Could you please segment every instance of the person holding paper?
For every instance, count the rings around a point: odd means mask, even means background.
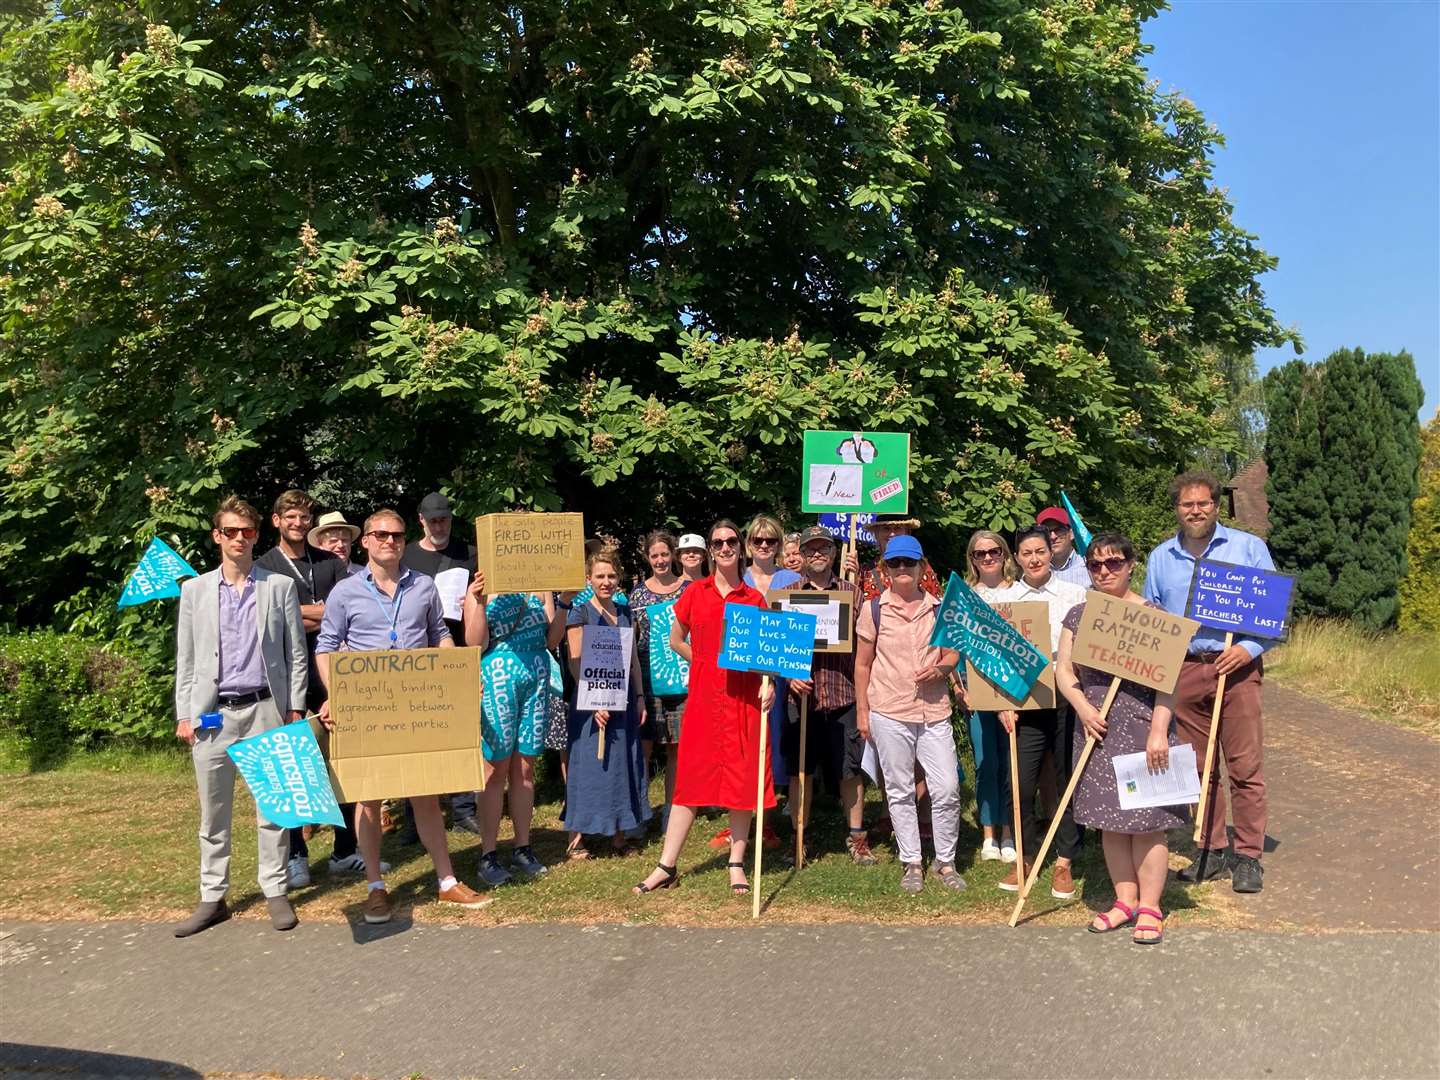
[[[339,582],[330,594],[316,647],[317,668],[328,689],[330,685],[329,657],[334,652],[450,647],[454,645],[444,622],[439,595],[431,578],[401,566],[405,545],[405,524],[397,511],[380,508],[365,520],[361,541],[370,559],[365,571]],[[411,798],[417,830],[436,871],[440,902],[470,908],[484,905],[482,897],[454,877],[438,795]],[[364,859],[369,890],[362,914],[368,924],[386,923],[392,916],[392,905],[383,879],[384,865],[381,861],[380,800],[359,803],[355,820],[360,850]],[[328,698],[321,708],[321,723],[331,727]]]
[[[761,717],[768,714],[775,696],[774,687],[755,674],[719,668],[726,605],[737,604],[766,608],[765,595],[743,581],[740,562],[741,532],[733,522],[723,518],[711,526],[708,541],[715,568],[713,575],[686,589],[677,602],[670,646],[691,664],[690,688],[681,729],[674,800],[659,864],[634,890],[637,894],[674,886],[678,876],[676,863],[700,807],[719,806],[729,809],[729,876],[732,893],[749,894],[744,860],[756,797],[756,780],[762,765],[759,754]],[[776,804],[768,761],[764,762],[763,807],[772,808]]]
[[[1006,732],[1015,731],[1023,849],[1030,860],[1039,849],[1042,834],[1034,810],[1044,759],[1048,752],[1055,764],[1056,779],[1061,788],[1069,784],[1075,721],[1063,702],[1053,709],[1006,710],[997,714]],[[1047,604],[1053,661],[1064,619],[1072,608],[1085,602],[1086,589],[1058,577],[1052,570],[1049,540],[1043,527],[1031,526],[1020,530],[1016,537],[1017,560],[1023,575],[997,597],[1004,602],[1043,602]],[[1051,888],[1052,896],[1059,899],[1072,899],[1075,889],[1071,867],[1083,844],[1083,831],[1074,823],[1072,809],[1067,805],[1062,815]],[[1030,868],[1018,865],[998,887],[1007,891],[1018,891]]]
[[[888,542],[884,565],[891,585],[876,601],[863,604],[858,621],[855,684],[858,729],[863,738],[873,739],[881,768],[899,857],[904,867],[900,889],[912,895],[923,889],[922,851],[916,803],[915,768],[922,764],[929,784],[935,855],[933,871],[944,886],[957,890],[967,887],[953,865],[960,820],[958,764],[950,722],[951,706],[947,686],[960,658],[955,651],[929,646],[940,602],[920,587],[925,562],[922,547],[913,536],[899,536]]]
[[[1016,862],[1016,852],[1013,840],[1008,740],[1004,735],[998,714],[992,711],[968,710],[968,721],[975,766],[977,814],[982,830],[981,861]],[[1000,602],[1018,574],[1008,543],[1001,535],[989,530],[976,530],[967,542],[965,581],[988,603]],[[1014,872],[999,887],[1008,889],[1013,887]]]
[[[1183,737],[1194,747],[1203,770],[1219,676],[1227,677],[1218,718],[1218,754],[1209,789],[1211,805],[1205,818],[1206,832],[1194,862],[1178,874],[1180,881],[1195,882],[1230,875],[1235,893],[1261,892],[1263,876],[1260,860],[1264,849],[1267,808],[1263,763],[1262,685],[1264,652],[1276,642],[1238,634],[1227,649],[1223,633],[1203,626],[1191,639],[1175,691],[1177,720]],[[1209,472],[1197,471],[1178,475],[1169,490],[1180,530],[1150,553],[1144,590],[1146,598],[1174,614],[1185,614],[1196,561],[1203,558],[1271,570],[1275,567],[1266,543],[1256,536],[1218,523],[1221,483]],[[1218,757],[1224,755],[1234,829],[1234,852],[1228,856],[1225,795],[1218,777]]]
[[[601,662],[584,649],[586,627],[610,627],[633,632],[632,607],[615,603],[621,569],[618,551],[603,548],[587,557],[587,579],[593,593],[587,602],[575,604],[567,618],[567,641],[570,669],[578,690],[570,712],[568,732],[569,753],[563,821],[570,833],[570,857],[582,857],[584,835],[610,835],[614,853],[625,856],[635,852],[626,839],[626,831],[643,827],[651,815],[641,737],[646,715],[636,651],[631,648],[624,709],[604,708],[591,710],[582,705],[582,695],[589,680],[614,681],[613,662],[600,674]]]
[[[1121,809],[1113,757],[1144,751],[1151,769],[1168,769],[1171,747],[1179,742],[1172,734],[1172,696],[1123,680],[1106,717],[1098,712],[1114,677],[1079,664],[1073,657],[1074,640],[1085,605],[1075,604],[1063,621],[1056,670],[1057,689],[1073,707],[1081,726],[1074,733],[1073,754],[1078,758],[1088,734],[1099,740],[1084,769],[1074,795],[1074,819],[1078,824],[1102,830],[1103,852],[1116,895],[1111,911],[1097,915],[1088,928],[1095,933],[1105,933],[1135,922],[1133,940],[1139,944],[1159,943],[1164,933],[1160,904],[1168,869],[1167,830],[1184,826],[1189,812],[1185,806]],[[1148,603],[1129,588],[1136,560],[1130,538],[1111,531],[1095,534],[1087,554],[1087,567],[1096,590],[1135,604]]]

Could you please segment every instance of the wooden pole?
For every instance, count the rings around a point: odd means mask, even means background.
[[[605,761],[606,743],[607,725],[601,725],[597,723],[598,732],[597,751],[597,760],[601,762]]]
[[[1009,733],[1010,774],[1012,787],[1013,836],[1015,841],[1017,874],[1017,886],[1023,898],[1027,889],[1026,880],[1018,764],[1017,733],[1012,729]]]
[[[846,547],[846,553],[851,559],[856,555],[856,536],[858,527],[856,523],[856,514],[848,514],[849,532]],[[850,559],[846,559],[842,576],[845,581],[855,581],[857,576],[849,567]]]
[[[760,914],[763,842],[765,766],[767,762],[769,717],[762,707],[760,718],[759,756],[757,771],[757,791],[755,815],[754,868],[752,887],[752,919],[758,919]],[[771,684],[770,675],[763,675],[761,682],[761,699],[763,703],[766,688]]]
[[[1071,778],[1064,792],[1050,826],[1034,861],[1033,868],[1021,890],[1008,922],[1009,927],[1015,926],[1028,895],[1040,873],[1044,859],[1057,832],[1064,813],[1069,805],[1097,741],[1093,736],[1088,736],[1078,760],[1074,764]],[[1101,719],[1107,717],[1122,681],[1120,677],[1114,676],[1099,711]]]
[[[1212,771],[1215,767],[1215,754],[1220,717],[1227,677],[1224,673],[1218,676],[1203,770],[1201,776],[1200,802],[1197,809],[1194,841],[1203,846],[1203,840],[1210,810],[1210,790]],[[1228,650],[1233,644],[1233,632],[1226,632],[1224,649]]]
[[[804,832],[808,810],[806,779],[808,707],[809,695],[801,696],[799,741],[800,745],[799,763],[799,806],[795,810],[796,837],[795,864],[797,870],[803,868],[804,852]]]

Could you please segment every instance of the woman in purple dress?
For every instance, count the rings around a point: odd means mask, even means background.
[[[1099,740],[1086,765],[1074,794],[1073,816],[1076,823],[1102,830],[1103,854],[1117,896],[1110,910],[1095,917],[1089,928],[1093,933],[1105,933],[1135,922],[1133,940],[1140,944],[1157,944],[1163,937],[1163,915],[1159,906],[1168,871],[1167,830],[1184,826],[1189,815],[1185,806],[1121,810],[1112,758],[1127,754],[1146,752],[1151,769],[1168,769],[1170,748],[1179,743],[1172,733],[1172,697],[1124,680],[1106,717],[1099,713],[1113,676],[1081,665],[1071,655],[1084,604],[1071,609],[1063,623],[1056,666],[1057,685],[1081,721],[1074,734],[1074,756],[1078,762],[1087,736]],[[1129,587],[1136,559],[1130,539],[1111,531],[1096,534],[1085,556],[1095,590],[1139,605],[1146,602]]]

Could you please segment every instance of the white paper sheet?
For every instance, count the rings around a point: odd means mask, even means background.
[[[861,506],[862,499],[863,466],[856,464],[810,464],[808,486],[809,503],[814,505],[833,506]]]
[[[1121,755],[1112,759],[1121,809],[1137,809],[1198,803],[1200,784],[1194,749],[1188,743],[1170,747],[1169,767],[1164,772],[1150,772],[1145,752]]]
[[[619,711],[625,709],[628,702],[628,686],[633,646],[633,629],[591,624],[584,626],[582,634],[581,667],[576,706],[580,711],[608,710]]]
[[[464,567],[455,567],[441,572],[435,576],[434,581],[441,599],[444,618],[454,621],[461,620],[464,597],[470,582],[470,572]]]

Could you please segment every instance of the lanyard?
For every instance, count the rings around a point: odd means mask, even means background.
[[[403,579],[397,583],[395,596],[389,605],[388,616],[390,624],[389,635],[389,640],[393,648],[398,645],[398,637],[396,628],[400,611],[401,598],[405,587]],[[370,591],[382,613],[382,617],[387,617],[387,608],[382,596],[371,577],[367,576],[365,580]]]
[[[297,580],[305,582],[309,589],[310,603],[315,603],[315,591],[313,575],[313,566],[307,549],[305,555],[306,573],[302,576],[296,562],[283,549],[276,547],[289,565]]]

